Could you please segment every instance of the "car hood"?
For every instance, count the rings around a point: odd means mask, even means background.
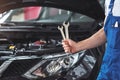
[[[55,7],[63,9],[70,10],[76,12],[81,13],[88,16],[93,18],[97,20],[103,20],[104,18],[104,11],[103,9],[97,0],[0,0],[0,13],[7,11],[11,9],[20,8],[20,7],[35,6],[48,6]]]

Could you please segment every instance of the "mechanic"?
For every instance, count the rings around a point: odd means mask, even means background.
[[[65,51],[65,52],[69,53],[73,53],[83,50],[92,48],[102,45],[100,44],[104,44],[107,40],[107,44],[106,48],[107,47],[104,55],[103,60],[99,74],[97,78],[97,80],[120,80],[120,57],[119,59],[120,55],[120,10],[119,12],[120,4],[120,0],[106,0],[105,3],[105,13],[106,17],[104,21],[104,28],[101,29],[89,38],[82,41],[76,42],[70,39],[66,39],[62,41],[63,47]]]

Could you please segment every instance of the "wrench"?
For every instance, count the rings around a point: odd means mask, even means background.
[[[66,39],[69,39],[69,33],[68,28],[70,24],[69,23],[68,21],[67,25],[64,21],[63,24],[63,25],[65,29]]]
[[[63,31],[63,26],[59,27],[61,26],[58,26],[58,31],[59,29],[64,40],[66,39],[65,36],[64,32]]]

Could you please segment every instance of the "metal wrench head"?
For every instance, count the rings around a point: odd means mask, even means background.
[[[61,30],[59,31],[63,30],[63,26],[59,27],[61,26],[58,26],[58,30]]]
[[[64,21],[63,24],[64,27],[70,27],[68,26],[70,25],[68,21],[67,25]]]

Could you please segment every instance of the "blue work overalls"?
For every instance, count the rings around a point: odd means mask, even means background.
[[[114,5],[114,1],[116,0],[111,0],[110,5],[109,4],[110,11],[107,18],[104,26],[104,30],[106,35],[107,41],[107,47],[104,55],[102,64],[99,75],[98,76],[97,80],[120,80],[120,16],[113,16],[112,11]],[[119,10],[120,12],[120,9]]]

